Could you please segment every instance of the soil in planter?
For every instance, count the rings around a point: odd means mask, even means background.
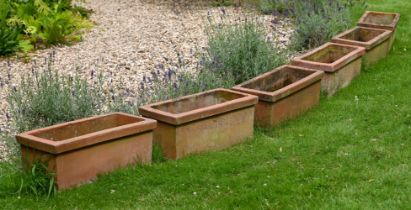
[[[237,94],[231,92],[219,91],[215,91],[206,94],[198,95],[194,97],[191,97],[155,106],[152,108],[166,112],[176,114],[182,113],[202,108],[222,103],[240,98],[245,96]]]
[[[363,28],[358,28],[346,35],[341,37],[343,39],[358,41],[363,42],[367,42],[384,33],[384,31],[379,30],[375,30]]]
[[[329,64],[334,62],[346,55],[355,50],[355,49],[335,45],[331,45],[313,54],[303,58],[303,60],[313,61],[314,62],[327,63]]]
[[[115,115],[109,115],[105,117],[89,120],[84,121],[79,123],[72,124],[68,124],[64,126],[49,130],[45,130],[35,134],[33,134],[34,136],[51,140],[56,141],[60,141],[92,133],[112,128],[118,127],[124,125],[144,121],[141,119],[137,119],[132,117],[121,115],[113,114]]]
[[[365,19],[364,20],[365,23],[375,24],[384,25],[390,25],[393,21],[395,17],[395,14],[383,14],[373,13],[369,13]]]
[[[312,73],[305,71],[303,71],[287,67],[276,72],[268,77],[265,77],[261,79],[255,81],[243,86],[243,87],[251,89],[269,92],[273,92],[287,86],[300,80]]]

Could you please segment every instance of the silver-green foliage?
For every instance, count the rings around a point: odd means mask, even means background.
[[[350,26],[350,7],[357,2],[349,0],[306,0],[308,1],[298,0],[293,2],[293,10],[296,28],[292,38],[292,47],[297,50],[308,49],[320,46],[330,40],[333,36],[346,29]]]
[[[26,131],[35,128],[47,126],[61,122],[65,122],[89,116],[101,112],[104,100],[105,100],[101,90],[101,86],[92,87],[83,79],[78,76],[69,76],[61,75],[50,68],[43,72],[35,73],[29,77],[23,78],[19,86],[11,89],[8,99],[11,115],[15,124],[17,131]]]
[[[249,21],[243,23],[231,25],[227,24],[211,26],[209,33],[207,54],[205,60],[205,68],[222,77],[233,77],[236,84],[244,81],[264,72],[268,71],[284,62],[284,54],[277,49],[271,42],[266,41],[264,30],[256,23]]]

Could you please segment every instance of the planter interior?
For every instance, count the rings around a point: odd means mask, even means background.
[[[136,123],[144,121],[143,119],[131,117],[131,116],[116,114],[111,114],[113,115],[108,115],[100,118],[96,118],[78,123],[65,124],[61,126],[50,129],[44,129],[37,132],[32,133],[31,135],[41,138],[46,139],[53,141],[61,141],[77,137],[83,136],[88,134],[95,133],[100,131],[118,127],[129,124]]]
[[[381,35],[386,31],[373,29],[371,28],[366,28],[358,27],[354,29],[354,30],[347,34],[337,38],[361,42],[368,42]]]
[[[262,91],[269,92],[273,92],[296,82],[302,79],[315,72],[305,71],[301,70],[301,69],[289,67],[285,67],[267,76],[251,82],[241,86],[241,87]]]
[[[315,62],[330,64],[335,62],[337,61],[348,54],[354,51],[356,49],[338,45],[328,45],[328,46],[310,55],[303,57],[302,60],[305,60]]]
[[[374,12],[370,12],[364,17],[363,22],[368,24],[385,25],[390,25],[394,23],[397,16],[397,14],[393,13],[382,13]]]
[[[170,102],[166,103],[160,105],[152,106],[153,109],[157,109],[166,112],[174,114],[178,114],[191,111],[198,109],[215,105],[219,104],[244,97],[243,95],[233,94],[233,93],[220,90],[216,91],[210,92],[204,94],[198,95],[180,100]]]

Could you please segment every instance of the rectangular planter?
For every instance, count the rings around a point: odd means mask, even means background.
[[[295,117],[309,109],[318,103],[320,98],[321,82],[324,72],[295,66],[285,65],[236,86],[232,89],[239,91],[255,95],[260,98],[255,110],[255,123],[260,126],[269,128],[278,124],[285,120]]]
[[[392,31],[388,30],[374,28],[356,27],[352,29],[342,33],[333,38],[332,42],[336,43],[345,44],[364,47],[366,48],[366,53],[364,56],[363,61],[366,67],[377,62],[386,56],[389,52],[390,38],[392,34]]]
[[[376,28],[390,30],[394,32],[390,38],[389,45],[389,49],[391,49],[395,39],[396,29],[400,18],[400,14],[398,13],[374,12],[376,11],[366,11],[359,21],[358,26],[373,28]]]
[[[259,99],[256,96],[224,89],[215,89],[213,90],[187,96],[174,100],[170,100],[140,107],[139,111],[144,116],[158,120],[158,125],[154,132],[154,142],[160,145],[165,156],[170,159],[178,159],[190,154],[223,149],[244,141],[253,135],[254,115],[255,105]]]
[[[349,85],[352,80],[361,72],[362,57],[365,53],[365,48],[356,46],[333,43],[326,43],[326,44],[292,60],[291,64],[296,66],[324,71],[325,73],[321,83],[322,90],[328,93],[329,96],[333,95],[336,91]]]
[[[156,126],[156,121],[149,119],[121,113],[115,113],[73,121],[27,132],[16,136],[17,141],[21,144],[22,157],[25,169],[29,169],[34,162],[41,162],[48,166],[48,170],[54,174],[58,189],[66,189],[89,181],[95,179],[97,175],[108,172],[123,166],[136,163],[151,163],[153,130]]]

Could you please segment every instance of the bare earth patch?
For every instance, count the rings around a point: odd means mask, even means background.
[[[31,60],[25,63],[15,56],[11,58],[0,58],[0,133],[6,133],[10,132],[8,120],[6,96],[9,88],[19,84],[21,77],[29,74],[32,70],[45,66],[45,61],[54,51],[55,57],[55,69],[65,74],[79,73],[86,77],[90,77],[91,72],[110,78],[109,86],[133,91],[142,80],[143,75],[157,68],[163,71],[170,69],[177,71],[195,71],[198,64],[198,55],[203,52],[208,43],[205,29],[209,22],[229,22],[234,23],[247,20],[255,20],[264,24],[267,32],[267,39],[272,40],[278,45],[283,47],[287,45],[292,29],[289,19],[267,15],[261,15],[254,12],[232,7],[224,8],[210,8],[199,4],[191,3],[180,4],[176,3],[166,3],[162,1],[126,0],[92,0],[82,5],[95,11],[90,18],[96,25],[91,31],[84,34],[84,40],[74,45],[57,47],[36,51],[30,55]],[[2,160],[4,144],[0,141],[0,160]]]

